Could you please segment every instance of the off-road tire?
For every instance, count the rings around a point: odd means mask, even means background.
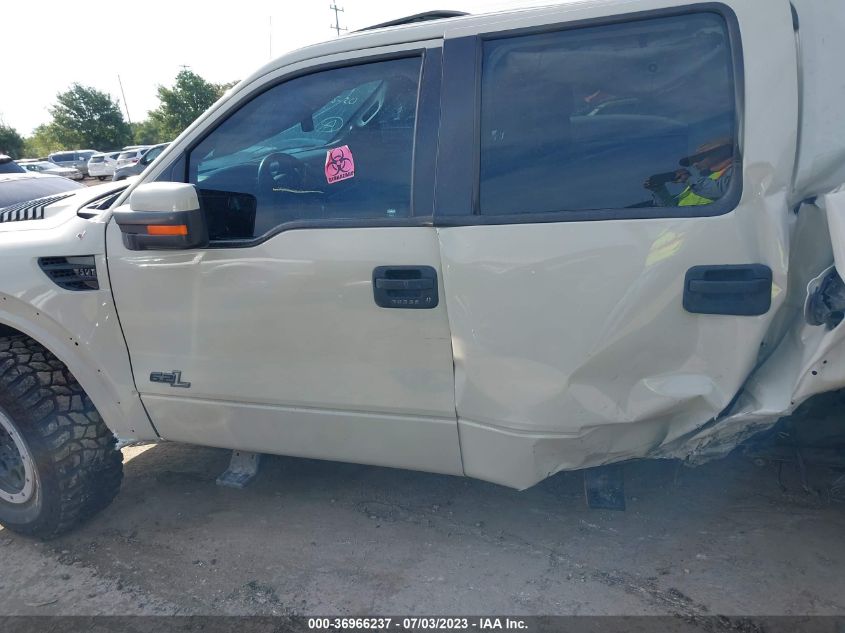
[[[0,499],[0,524],[13,531],[46,539],[65,533],[109,505],[119,490],[123,475],[122,453],[116,448],[116,440],[79,384],[64,364],[37,342],[23,335],[0,338],[0,412],[9,420],[25,443],[32,458],[36,479],[35,489],[26,503],[14,503]]]

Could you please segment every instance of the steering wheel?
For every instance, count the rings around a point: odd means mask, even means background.
[[[282,187],[296,189],[305,189],[305,165],[298,159],[288,154],[279,152],[273,152],[264,157],[260,162],[257,173],[257,181],[258,191],[265,193],[271,193],[275,188]]]

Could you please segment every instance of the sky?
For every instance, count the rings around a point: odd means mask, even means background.
[[[145,119],[149,110],[157,108],[156,86],[170,86],[183,65],[212,82],[221,83],[242,79],[271,59],[298,48],[335,37],[332,0],[241,0],[221,2],[193,0],[120,0],[103,4],[62,0],[17,1],[2,0],[3,61],[0,65],[0,121],[27,137],[37,125],[51,121],[48,109],[55,101],[55,96],[77,82],[110,94],[134,123]],[[479,13],[507,8],[551,4],[554,0],[337,0],[341,26],[352,30],[424,11],[448,9]]]

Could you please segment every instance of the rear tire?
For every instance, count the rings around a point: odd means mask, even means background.
[[[70,530],[110,504],[119,490],[122,480],[122,455],[116,447],[116,440],[99,415],[93,404],[64,364],[37,342],[23,335],[0,338],[0,524],[13,531],[43,538],[52,538]]]

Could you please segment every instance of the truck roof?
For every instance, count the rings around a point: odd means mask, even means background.
[[[353,32],[363,32],[383,28],[443,19],[454,17],[462,17],[470,14],[461,11],[443,10],[435,10],[412,15],[359,29]]]
[[[291,51],[267,63],[244,81],[247,82],[287,65],[318,57],[349,52],[381,46],[386,46],[418,41],[442,39],[451,28],[470,28],[495,22],[505,16],[530,12],[540,13],[547,12],[558,12],[563,8],[572,5],[582,6],[586,3],[607,4],[601,0],[562,0],[558,3],[545,6],[513,8],[500,11],[478,14],[466,14],[456,11],[434,11],[413,15],[379,24],[339,37]]]

